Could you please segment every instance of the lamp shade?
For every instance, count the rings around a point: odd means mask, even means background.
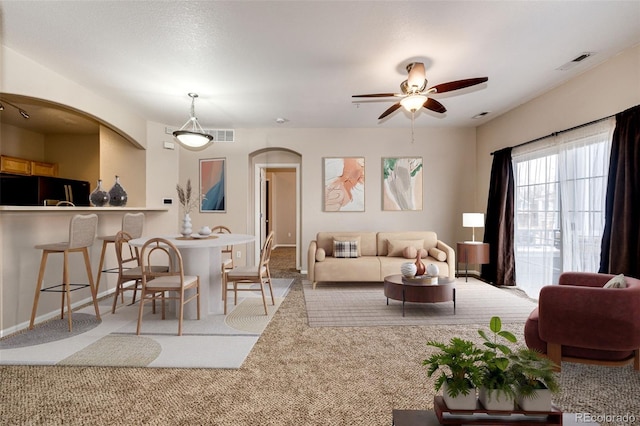
[[[484,213],[463,213],[463,227],[473,227],[471,228],[480,227],[484,226]]]
[[[199,96],[195,93],[189,93],[188,96],[191,97],[190,119],[178,130],[173,132],[173,136],[180,145],[189,150],[201,150],[209,146],[213,141],[213,136],[205,132],[204,130],[198,122],[195,113],[195,99]]]

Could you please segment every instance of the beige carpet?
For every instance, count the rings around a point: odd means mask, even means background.
[[[405,316],[402,315],[402,302],[390,299],[388,305],[383,289],[382,283],[319,283],[314,291],[309,281],[303,281],[304,297],[310,327],[359,326],[425,325],[444,325],[488,323],[491,316],[499,316],[505,322],[524,322],[538,303],[528,298],[519,290],[511,288],[498,288],[471,277],[466,283],[463,278],[456,281],[456,309],[454,315],[453,302],[431,303],[405,303]]]
[[[433,381],[428,378],[421,363],[433,350],[425,345],[428,339],[447,339],[456,335],[480,342],[476,325],[392,326],[388,327],[308,327],[301,281],[297,279],[290,292],[241,367],[237,370],[76,367],[0,366],[0,423],[10,425],[145,425],[322,426],[390,426],[392,409],[425,409],[433,406]],[[640,417],[640,375],[629,367],[611,368],[564,363],[560,381],[563,390],[553,399],[564,411],[597,415],[635,415],[637,425]],[[508,323],[503,325],[522,339],[522,323]],[[621,425],[625,423],[614,421],[605,424]]]

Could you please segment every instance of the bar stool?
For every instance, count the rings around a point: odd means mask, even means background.
[[[97,320],[101,320],[97,300],[97,292],[94,286],[88,249],[95,242],[98,220],[96,213],[87,215],[76,215],[71,218],[69,232],[69,240],[66,242],[38,245],[34,247],[43,251],[30,323],[29,329],[33,329],[40,295],[41,292],[62,292],[61,307],[61,319],[64,319],[64,311],[65,297],[67,303],[68,321],[69,331],[72,331],[72,320],[71,297],[70,292],[83,288],[90,287]],[[63,253],[63,283],[58,285],[42,288],[43,281],[48,255],[54,253]],[[81,252],[83,255],[89,284],[73,284],[69,282],[68,255],[74,252]]]
[[[122,223],[122,231],[127,233],[131,239],[140,238],[142,235],[144,224],[144,215],[143,211],[138,213],[127,213],[123,216]],[[111,244],[115,243],[116,235],[111,235],[107,236],[101,236],[97,238],[103,241],[101,253],[98,270],[98,274],[96,282],[96,294],[98,293],[102,272],[114,273],[118,272],[118,267],[103,270],[104,259],[107,247],[107,244]]]

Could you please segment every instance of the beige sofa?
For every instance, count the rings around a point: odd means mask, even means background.
[[[416,260],[407,256],[413,250],[405,248],[411,246],[416,248],[421,245],[430,255],[422,259],[426,267],[432,263],[438,266],[440,276],[454,278],[456,269],[455,254],[454,250],[443,242],[438,240],[435,232],[427,231],[415,232],[319,232],[315,240],[311,241],[308,251],[308,278],[313,284],[314,290],[318,282],[382,282],[385,276],[399,274],[402,263]],[[358,257],[344,258],[336,258],[333,253],[334,241],[358,241]]]

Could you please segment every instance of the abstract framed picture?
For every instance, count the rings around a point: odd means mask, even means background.
[[[216,158],[212,159],[200,159],[200,194],[203,196],[200,204],[200,212],[226,212],[226,158]]]
[[[383,211],[407,211],[422,210],[423,202],[423,161],[421,157],[411,157],[397,158],[382,158],[382,207]]]
[[[365,191],[365,159],[362,157],[342,157],[338,158],[324,158],[324,212],[331,212],[346,211],[357,212],[363,212],[365,209],[364,199]]]

